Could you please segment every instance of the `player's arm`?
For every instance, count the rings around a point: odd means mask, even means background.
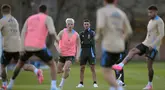
[[[59,40],[63,39],[62,38],[63,32],[65,31],[61,30],[58,35]]]
[[[78,33],[77,35],[77,47],[76,54],[76,58],[77,60],[80,56],[80,52],[81,48],[80,37]]]
[[[27,20],[24,24],[23,29],[22,27],[21,38],[21,51],[24,51],[24,44],[25,36],[27,29]]]
[[[49,15],[46,20],[46,25],[50,35],[53,41],[54,39],[57,43],[59,40],[60,39],[58,39],[56,31],[53,20]],[[55,42],[53,42],[53,43],[54,43]]]
[[[124,32],[123,30],[125,40],[127,40],[132,33],[132,29],[129,21],[126,15],[124,15]]]
[[[158,21],[157,28],[158,26],[158,32],[159,34],[156,39],[152,44],[151,46],[153,49],[155,45],[160,41],[161,41],[164,36],[164,22],[162,21]]]
[[[95,49],[96,47],[94,38],[95,36],[95,32],[93,30],[93,34],[92,43],[92,49],[95,56],[96,54],[96,50]]]
[[[100,8],[97,12],[97,16],[96,27],[96,32],[95,39],[96,41],[100,40],[101,37],[102,39],[102,32],[101,32],[105,26],[105,18],[104,14],[101,10]]]
[[[0,19],[0,31],[1,31],[4,25],[4,23],[2,19]]]

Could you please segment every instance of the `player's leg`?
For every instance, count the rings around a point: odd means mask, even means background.
[[[153,63],[157,53],[157,50],[153,49],[152,51],[147,52],[146,57],[147,55],[147,61],[148,75],[148,79],[149,79],[148,83],[145,88],[142,89],[151,90],[153,87],[152,83],[154,75]]]
[[[116,81],[116,79],[113,72],[112,68],[111,68],[113,64],[115,64],[118,59],[120,54],[116,54],[107,52],[108,51],[103,51],[101,63],[102,68],[104,77],[105,79],[111,87],[110,90],[123,90],[122,86],[119,86]]]
[[[65,58],[64,57],[60,57],[59,62],[58,60],[57,71],[58,75],[59,74],[64,72],[63,69],[65,62]]]
[[[96,60],[94,56],[90,56],[88,60],[88,61],[90,65],[91,73],[92,71],[93,84],[94,87],[98,87],[97,83],[96,72],[95,68]]]
[[[12,54],[4,51],[3,52],[1,64],[1,68],[2,74],[1,72],[2,79],[2,90],[4,89],[5,90],[6,90],[7,86],[7,76],[6,67],[10,62],[12,58]]]
[[[130,50],[127,55],[122,62],[117,65],[113,65],[112,67],[114,70],[118,70],[121,71],[125,64],[126,64],[137,54],[142,55],[146,52],[146,48],[148,48],[142,44],[138,45],[137,47]]]
[[[24,70],[27,71],[34,72],[34,73],[37,77],[39,84],[41,84],[42,83],[44,79],[43,72],[42,70],[35,67],[34,65],[30,64],[25,64],[23,67]]]
[[[14,82],[15,78],[16,79],[20,72],[25,63],[32,55],[32,53],[28,52],[27,52],[22,56],[20,57],[22,58],[18,61],[16,65],[13,73],[12,78],[11,78],[7,88],[10,90],[11,89],[12,89]]]
[[[122,71],[115,70],[116,78],[117,79],[117,83],[122,86],[125,86],[124,79],[124,69],[120,70]],[[117,63],[118,65],[121,61],[122,63],[122,61],[125,57],[127,53],[127,51],[124,51],[124,52],[120,54],[120,57],[118,62]]]
[[[34,54],[37,56],[42,60],[48,65],[50,69],[51,79],[51,89],[49,90],[57,90],[56,81],[56,63],[53,59],[51,52],[46,48],[44,49],[39,51]]]
[[[80,82],[77,87],[77,88],[84,87],[84,77],[85,67],[87,62],[87,58],[86,55],[82,54],[81,53],[80,60]]]
[[[61,89],[63,87],[65,80],[69,77],[70,69],[71,64],[72,66],[72,62],[74,58],[75,57],[70,57],[72,56],[68,57],[67,56],[65,64],[63,68],[64,73],[63,73],[60,85],[59,85]]]

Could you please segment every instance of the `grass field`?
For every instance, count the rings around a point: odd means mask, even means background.
[[[71,70],[71,74],[67,81],[66,79],[66,81],[63,90],[108,90],[109,87],[107,83],[103,80],[101,69],[99,65],[97,65],[97,69],[96,69],[98,81],[99,88],[93,88],[91,75],[89,67],[87,66],[85,74],[85,79],[84,83],[85,87],[83,88],[76,88],[76,86],[79,82],[79,66],[77,65],[73,65]],[[148,79],[147,74],[147,70],[145,62],[139,62],[137,63],[132,63],[128,64],[125,68],[125,81],[127,85],[125,89],[126,90],[142,90],[142,89],[147,83]],[[50,79],[49,72],[48,70],[44,70],[44,75],[45,79],[42,85],[39,85],[37,82],[35,75],[32,73],[27,72],[23,71],[19,76],[16,81],[13,90],[50,90]],[[154,64],[155,71],[154,82],[154,90],[165,90],[165,63],[163,62],[158,62]],[[60,75],[58,75],[58,84],[60,80]],[[12,71],[9,71],[9,76],[11,76]]]

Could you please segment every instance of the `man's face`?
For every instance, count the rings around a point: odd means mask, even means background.
[[[90,23],[88,22],[84,22],[84,24],[83,25],[85,30],[89,28],[90,28]]]
[[[74,23],[69,22],[69,23],[66,24],[66,27],[69,29],[73,29],[74,27]]]
[[[154,19],[157,14],[157,11],[155,10],[148,10],[148,15],[150,19]]]

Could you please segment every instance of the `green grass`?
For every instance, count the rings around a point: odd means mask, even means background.
[[[66,81],[63,90],[108,90],[109,86],[108,85],[104,80],[102,74],[101,69],[99,65],[97,65],[97,69],[96,69],[98,81],[99,88],[93,88],[91,74],[89,67],[87,66],[85,73],[85,79],[84,83],[85,87],[83,88],[76,88],[76,86],[79,82],[79,66],[77,65],[73,65],[71,70],[71,74],[69,78]],[[138,62],[136,63],[129,63],[125,68],[125,81],[127,85],[126,88],[126,90],[142,90],[143,87],[147,84],[148,78],[146,64],[145,62]],[[35,75],[32,73],[23,71],[18,77],[15,82],[15,86],[14,86],[13,90],[50,90],[50,78],[49,71],[45,69],[44,74],[45,79],[42,85],[39,85],[37,82]],[[155,72],[154,80],[153,82],[154,86],[154,90],[165,90],[165,63],[163,62],[158,62],[154,64]],[[58,85],[60,80],[60,75],[58,75]],[[10,70],[9,72],[9,76],[11,76],[12,72]]]

